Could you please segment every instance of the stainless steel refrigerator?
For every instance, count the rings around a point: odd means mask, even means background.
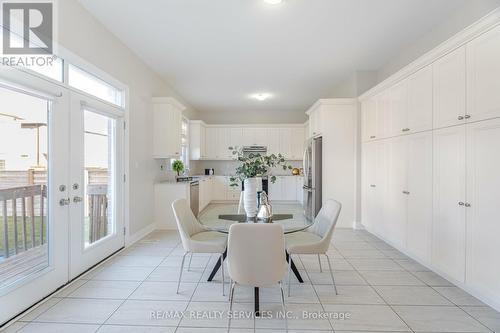
[[[306,147],[304,153],[303,167],[304,171],[304,179],[303,190],[304,194],[303,198],[304,212],[306,219],[311,220],[315,218],[322,206],[322,137],[309,139],[306,143]]]

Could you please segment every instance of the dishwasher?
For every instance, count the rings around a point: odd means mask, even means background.
[[[199,181],[191,181],[190,184],[190,207],[194,215],[197,217],[199,212]]]

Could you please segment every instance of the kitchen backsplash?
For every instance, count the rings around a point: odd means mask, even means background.
[[[239,162],[234,161],[190,161],[190,175],[197,175],[204,174],[204,170],[207,169],[213,168],[215,172],[215,175],[230,175],[234,174]],[[287,170],[285,171],[281,168],[276,168],[271,174],[278,175],[291,175],[291,170]],[[296,168],[302,168],[302,161],[288,161],[286,162]]]

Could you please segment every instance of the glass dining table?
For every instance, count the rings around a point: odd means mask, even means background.
[[[238,209],[237,205],[231,204],[215,204],[207,208],[198,218],[201,223],[211,230],[223,233],[229,233],[229,227],[235,223],[270,223],[269,221],[262,220],[255,218],[249,218],[244,214],[239,214],[235,213]],[[282,205],[273,205],[274,214],[271,223],[279,224],[283,225],[284,233],[289,234],[305,230],[313,224],[313,222],[305,218],[301,205],[284,204]],[[254,287],[255,315],[259,317],[259,287]],[[220,268],[221,260],[217,260],[207,280],[211,282]],[[303,284],[303,279],[292,259],[291,264],[291,269],[299,282]],[[285,252],[287,262],[292,258]],[[227,251],[222,255],[224,260],[227,254]]]

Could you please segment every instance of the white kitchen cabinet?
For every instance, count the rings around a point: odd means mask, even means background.
[[[376,101],[376,133],[375,138],[378,139],[386,138],[390,136],[390,131],[391,121],[390,123],[391,115],[391,104],[392,96],[391,91],[392,90],[388,89],[375,97]]]
[[[214,127],[208,127],[206,128],[205,137],[205,148],[207,159],[217,159],[218,153],[219,150],[217,145],[218,143],[218,128]]]
[[[393,244],[401,248],[406,248],[406,231],[407,209],[407,203],[408,199],[407,190],[407,141],[405,136],[390,139],[388,145],[388,172],[390,176],[387,180],[387,202],[385,219],[386,227],[384,237]]]
[[[375,199],[370,211],[373,217],[372,217],[375,232],[381,235],[386,235],[390,227],[387,221],[386,214],[387,216],[387,196],[389,157],[390,146],[388,140],[384,140],[375,142],[375,180],[374,184],[368,184],[375,190],[372,194]]]
[[[362,222],[365,227],[370,230],[374,227],[376,215],[375,216],[376,188],[376,143],[372,142],[365,142],[362,147],[362,196],[361,200],[362,206]]]
[[[362,121],[362,139],[364,142],[376,139],[377,131],[377,101],[374,97],[369,99],[361,103]]]
[[[463,126],[456,126],[434,131],[433,172],[434,176],[433,187],[433,227],[432,250],[432,264],[439,270],[457,281],[464,282],[465,276],[465,213],[464,203],[466,199],[465,186],[465,141],[466,129],[464,124]]]
[[[227,184],[226,177],[224,176],[213,176],[212,179],[212,194],[211,199],[217,201],[222,201],[226,200]]]
[[[406,131],[408,106],[408,97],[407,80],[403,80],[403,81],[397,84],[390,88],[389,93],[389,113],[388,111],[389,121],[388,136],[396,136],[400,135]]]
[[[213,200],[213,192],[214,194],[213,187],[213,177],[205,177],[199,180],[199,210],[200,212],[205,208],[207,207],[209,203]]]
[[[468,121],[477,121],[491,118],[500,117],[500,53],[500,26],[498,26],[468,43],[466,48],[467,62],[467,113]]]
[[[425,263],[430,264],[431,259],[432,233],[432,186],[433,182],[432,169],[432,132],[424,132],[407,136],[407,189],[408,194],[407,209],[407,224],[406,247],[408,252]]]
[[[304,195],[303,197],[304,192],[303,189],[304,181],[304,177],[302,176],[295,176],[296,178],[296,190],[295,188],[296,196],[296,200],[301,204],[303,204],[304,200]]]
[[[433,128],[440,128],[464,123],[466,110],[466,56],[465,47],[461,47],[439,59],[433,65],[433,85],[434,93]]]
[[[467,126],[467,195],[466,202],[469,207],[465,208],[467,216],[467,240],[466,244],[467,254],[467,261],[466,284],[484,295],[488,295],[492,299],[500,300],[500,262],[498,258],[500,251],[499,237],[500,233],[500,206],[498,202],[500,195],[500,150],[498,146],[500,142],[500,119],[495,119],[469,124]]]
[[[275,181],[273,184],[269,179],[268,186],[268,191],[269,199],[273,201],[279,201],[283,200],[283,188],[280,177],[277,176]]]
[[[309,111],[308,110],[309,122],[309,137],[314,137],[320,135],[322,132],[322,114],[323,112],[321,108],[316,108]]]
[[[289,157],[290,160],[302,160],[303,158],[305,143],[305,132],[304,127],[299,127],[295,128],[291,128],[291,154]]]
[[[250,146],[254,144],[255,140],[255,129],[253,128],[243,128],[242,131],[242,145],[245,146]]]
[[[229,145],[234,148],[235,147],[239,147],[243,146],[243,137],[242,128],[240,127],[230,127],[229,130]]]
[[[267,154],[273,154],[278,155],[276,154],[281,153],[280,136],[280,132],[278,128],[270,128],[268,129],[267,130],[267,137],[268,141],[267,148]]]
[[[276,180],[274,184],[269,180],[269,194],[270,200],[277,201],[299,201],[298,190],[298,181],[300,180],[298,176],[276,176]],[[300,192],[302,193],[302,181],[300,181]]]
[[[190,149],[190,156],[191,160],[202,160],[207,157],[206,153],[205,144],[206,141],[205,136],[206,128],[204,124],[200,121],[190,121],[189,135],[190,135],[189,141]]]
[[[279,144],[280,150],[279,152],[287,159],[291,159],[292,151],[292,132],[290,128],[280,128],[279,130],[278,128],[279,136]]]
[[[154,119],[153,126],[154,139],[153,146],[153,158],[176,158],[180,156],[181,152],[181,139],[182,113],[185,109],[185,107],[173,98],[167,97],[160,97],[156,98],[153,98],[153,115]]]
[[[217,159],[226,160],[231,160],[232,158],[232,151],[228,148],[232,146],[230,142],[231,138],[231,133],[229,128],[225,127],[219,127],[221,128],[216,128],[217,134],[217,142],[216,147],[217,151],[216,156]]]
[[[408,89],[408,105],[407,110],[405,132],[410,133],[414,133],[432,129],[433,121],[433,75],[432,66],[427,66],[409,77],[407,85]]]

